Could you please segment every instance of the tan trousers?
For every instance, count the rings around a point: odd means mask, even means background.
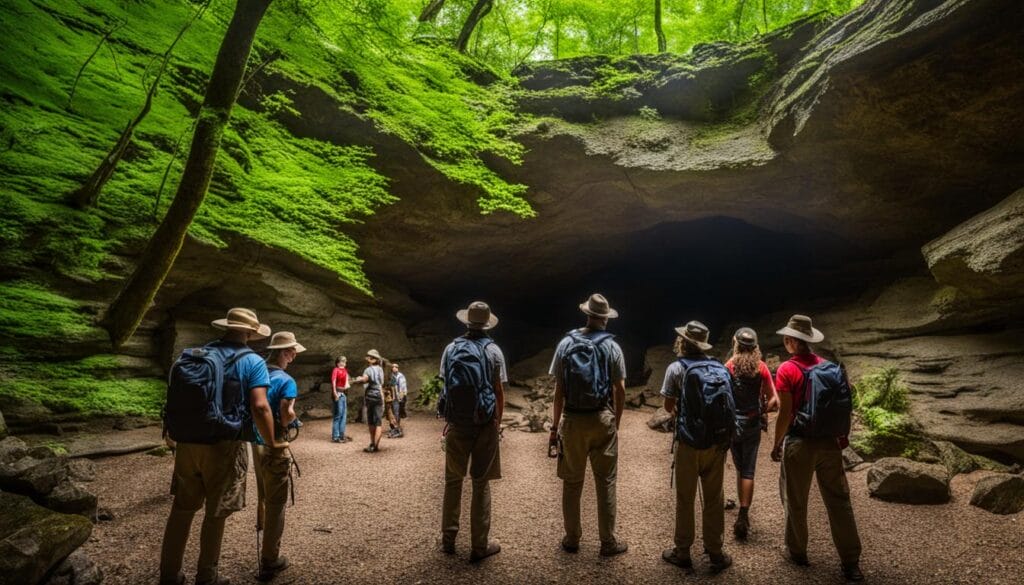
[[[289,490],[289,471],[292,461],[289,448],[278,449],[262,445],[255,445],[253,457],[255,473],[257,480],[258,505],[257,514],[257,526],[263,530],[261,557],[263,563],[272,563],[278,560],[285,521],[285,513]]]
[[[812,476],[816,475],[819,489],[826,508],[833,541],[843,564],[859,563],[861,544],[853,512],[840,448],[835,440],[830,438],[801,438],[789,436],[785,439],[780,480],[785,513],[785,542],[791,554],[806,555],[808,539],[807,508]]]
[[[480,426],[451,426],[447,434],[445,450],[446,455],[445,486],[442,508],[442,538],[453,543],[459,530],[463,481],[468,471],[472,480],[471,520],[471,546],[474,551],[484,552],[487,547],[490,527],[491,505],[490,480],[501,479],[500,449],[498,429],[493,423]]]
[[[562,452],[558,462],[557,474],[563,481],[562,509],[566,540],[569,545],[577,545],[582,537],[581,514],[581,500],[588,459],[591,466],[596,488],[599,536],[602,543],[613,544],[617,542],[616,529],[616,484],[618,443],[614,414],[607,409],[592,413],[564,413],[560,428]]]
[[[182,568],[184,553],[195,513],[205,505],[205,512],[200,537],[199,557],[197,565],[196,581],[201,582],[216,580],[226,517],[232,513],[242,509],[245,503],[245,482],[248,469],[248,444],[240,441],[223,441],[212,445],[178,443],[176,447],[172,488],[174,498],[166,526],[161,550],[160,567],[160,582],[176,582]]]
[[[676,446],[674,465],[676,494],[676,511],[674,540],[677,552],[681,556],[688,556],[690,548],[695,541],[695,519],[694,506],[699,482],[703,500],[702,521],[703,545],[712,556],[722,554],[724,526],[725,526],[723,480],[727,449],[716,447],[699,450],[679,441]]]

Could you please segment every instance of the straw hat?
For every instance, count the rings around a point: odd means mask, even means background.
[[[459,310],[456,314],[457,319],[466,325],[468,329],[487,330],[492,328],[498,323],[498,319],[491,311],[487,303],[480,301],[471,302],[467,309]]]
[[[376,349],[370,349],[366,354],[367,357],[372,357],[377,359],[378,360],[382,360],[383,358],[380,354]]]
[[[740,346],[747,348],[753,348],[757,346],[758,342],[757,333],[751,328],[747,327],[743,327],[735,331],[734,338]]]
[[[807,316],[798,314],[792,316],[789,320],[786,326],[776,332],[778,334],[791,337],[805,341],[809,343],[817,343],[824,340],[824,334],[813,327],[811,318]]]
[[[247,331],[254,333],[254,339],[261,339],[270,336],[271,330],[269,326],[259,323],[257,316],[252,310],[244,308],[233,308],[228,311],[226,319],[218,319],[211,322],[214,327],[221,329],[225,329]]]
[[[274,333],[267,348],[270,349],[281,349],[294,348],[297,354],[306,350],[306,348],[297,342],[294,333],[286,331],[280,331],[275,333]]]
[[[618,317],[618,312],[609,306],[607,299],[599,293],[595,293],[590,296],[587,301],[579,305],[580,310],[584,313],[588,315],[600,318],[605,318],[609,319]]]
[[[702,323],[698,321],[690,321],[684,326],[675,328],[675,330],[682,338],[691,342],[703,351],[706,351],[712,348],[712,344],[708,343],[709,331],[707,327]]]

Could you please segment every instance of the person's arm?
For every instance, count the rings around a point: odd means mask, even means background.
[[[494,390],[496,398],[496,414],[495,419],[496,425],[499,429],[500,427],[503,416],[505,401],[504,383],[502,381],[500,373],[500,368],[496,369],[494,378],[496,381]]]
[[[779,408],[779,399],[772,376],[768,370],[766,365],[762,366],[765,370],[763,373],[761,391],[763,399],[766,405],[766,412],[776,412]]]
[[[250,404],[252,419],[260,435],[270,447],[282,447],[287,446],[287,442],[279,442],[274,432],[273,414],[269,403],[267,399],[267,392],[268,388],[265,386],[258,386],[250,389]]]
[[[337,383],[339,375],[338,369],[336,367],[332,372],[331,380],[332,384],[332,400],[336,402],[339,398],[339,391]]]
[[[774,446],[771,455],[771,459],[776,462],[781,461],[782,452],[781,454],[782,444],[790,425],[793,409],[792,395],[788,392],[783,392],[779,394],[781,404],[775,427]]]
[[[617,380],[613,384],[613,398],[616,429],[619,428],[624,408],[625,398],[625,378]]]
[[[550,434],[550,439],[556,439],[562,414],[564,402],[564,386],[560,377],[556,376],[556,380],[555,391],[553,401],[553,409],[552,428]]]
[[[295,399],[283,399],[279,402],[281,417],[281,425],[286,428],[297,418],[294,408]]]

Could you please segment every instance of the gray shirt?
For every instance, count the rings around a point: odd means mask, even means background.
[[[488,344],[485,349],[485,355],[493,369],[498,369],[500,381],[504,384],[508,382],[506,363],[502,351],[497,344],[493,342]],[[445,363],[448,356],[454,346],[454,341],[445,348],[442,354],[439,371],[442,378],[445,378]]]
[[[618,381],[626,379],[626,368],[622,349],[613,338],[604,342],[604,345],[608,351],[609,365],[609,379],[613,384]],[[567,335],[560,342],[556,348],[549,370],[549,374],[555,376],[558,381],[564,383],[561,362],[568,348],[572,342],[571,337]]]
[[[365,398],[369,400],[379,402],[383,400],[382,391],[381,392],[384,376],[382,368],[378,365],[371,365],[366,368],[363,373],[368,379],[364,386],[365,390]]]

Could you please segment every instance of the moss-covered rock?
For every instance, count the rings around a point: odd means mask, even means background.
[[[968,473],[978,468],[978,465],[973,456],[949,441],[934,441],[932,443],[938,452],[939,459],[948,470],[951,476],[964,473]]]
[[[979,481],[976,485],[971,497],[970,504],[984,509],[996,514],[1013,514],[1024,510],[1024,476],[1003,474],[986,477]]]
[[[86,541],[91,533],[93,524],[83,516],[58,513],[39,506],[26,497],[0,491],[0,572],[5,583],[34,584]]]

